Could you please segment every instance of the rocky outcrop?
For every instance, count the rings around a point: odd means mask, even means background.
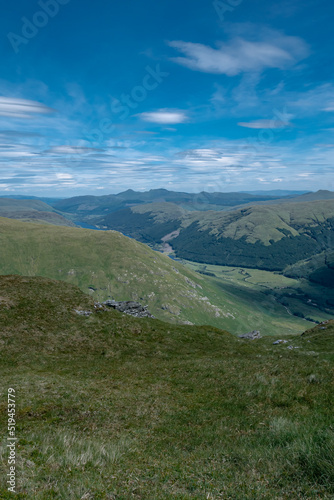
[[[260,333],[260,332],[255,330],[255,331],[250,332],[245,334],[239,335],[239,338],[247,339],[252,340],[263,338],[262,337]]]
[[[142,306],[140,303],[132,301],[122,301],[108,300],[102,303],[96,301],[94,306],[95,312],[100,311],[105,311],[111,308],[123,313],[139,318],[149,317],[154,319],[154,316],[147,310],[149,306]],[[75,309],[74,312],[79,315],[88,317],[94,313],[88,310]]]
[[[140,303],[132,301],[122,301],[108,300],[102,303],[104,306],[115,309],[123,313],[139,318],[147,317],[154,318],[154,316],[147,310],[149,306],[142,306]]]

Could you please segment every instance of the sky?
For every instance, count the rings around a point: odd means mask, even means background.
[[[139,191],[158,188],[191,192],[208,191],[303,190],[334,189],[334,78],[333,51],[334,33],[332,27],[334,4],[329,0],[213,0],[151,0],[112,2],[100,0],[17,0],[0,7],[0,195],[25,194],[40,196],[67,197],[86,194],[100,195],[120,192],[130,188]]]

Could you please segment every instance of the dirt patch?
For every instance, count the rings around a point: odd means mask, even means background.
[[[180,230],[176,230],[166,235],[160,240],[164,242],[164,243],[173,239],[179,236],[180,232]]]

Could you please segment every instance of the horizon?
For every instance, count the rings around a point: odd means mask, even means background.
[[[18,0],[12,10],[3,8],[0,20],[2,68],[0,83],[0,142],[1,170],[0,191],[6,195],[68,198],[74,196],[116,194],[129,188],[139,192],[161,187],[178,192],[244,192],[276,190],[314,192],[318,190],[333,190],[334,130],[333,124],[334,102],[333,61],[331,52],[333,4],[327,0],[283,0],[269,4],[261,0],[215,1],[208,3],[203,0],[181,4],[174,0],[136,4],[105,5],[101,0],[94,2],[70,0]]]
[[[322,189],[314,191],[292,190],[284,190],[280,189],[272,190],[239,191],[180,191],[168,190],[160,187],[146,190],[136,190],[129,188],[123,191],[93,194],[85,192],[79,195],[77,195],[72,197],[98,196],[117,196],[128,192],[139,193],[146,193],[154,191],[165,191],[170,193],[189,194],[239,194],[246,194],[264,196],[282,197],[294,195],[299,196],[305,194],[323,192],[332,192],[329,190],[322,190]],[[58,197],[54,196],[36,195],[32,193],[14,193],[10,194],[0,193],[0,198],[21,197],[23,198],[24,196],[38,198],[62,199],[73,198],[70,196],[64,196]]]

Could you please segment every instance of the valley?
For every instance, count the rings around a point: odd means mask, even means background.
[[[29,224],[0,217],[0,274],[17,274],[28,276],[41,276],[62,280],[78,286],[97,300],[106,300],[112,298],[119,300],[135,300],[148,305],[150,310],[157,318],[175,323],[189,322],[196,324],[207,324],[241,334],[250,329],[260,329],[266,335],[283,335],[302,332],[305,328],[305,321],[301,318],[290,316],[284,307],[259,290],[249,289],[239,285],[222,282],[198,273],[134,240],[126,237],[114,231],[95,231],[83,229]]]

